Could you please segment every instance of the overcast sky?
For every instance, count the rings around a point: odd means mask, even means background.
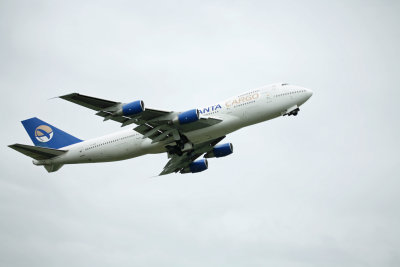
[[[175,266],[400,266],[400,224],[399,119],[400,3],[396,1],[90,1],[0,1],[0,80],[3,129],[1,133],[0,216],[0,266]],[[110,121],[104,122],[90,110],[52,97],[74,92],[125,102],[143,99],[147,107],[178,111],[211,104],[250,89],[282,81],[311,88],[315,95],[302,107],[298,117],[283,117],[243,129],[228,136],[225,140],[234,143],[234,154],[224,158],[209,160],[209,170],[198,174],[177,174],[154,178],[168,161],[165,154],[147,156],[115,163],[64,166],[59,172],[48,174],[43,167],[34,166],[29,158],[8,148],[9,143],[32,143],[19,121],[36,116],[82,139],[87,139],[120,130],[120,125]]]

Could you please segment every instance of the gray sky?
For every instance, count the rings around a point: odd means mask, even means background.
[[[0,266],[350,266],[400,266],[399,147],[398,91],[400,34],[399,19],[400,5],[398,1],[62,1],[4,1],[0,2],[0,66],[1,110],[4,129],[1,134],[0,223]],[[30,159],[6,147],[14,142],[32,144],[19,121],[36,116],[80,138],[87,139],[119,130],[119,124],[103,121],[90,110],[50,97],[76,92],[124,102],[143,99],[148,107],[170,110],[183,110],[214,103],[249,89],[280,81],[301,85],[314,90],[314,95],[303,107],[297,117],[285,117],[243,129],[228,136],[226,140],[234,143],[235,153],[229,157],[210,160],[209,170],[195,175],[172,175],[153,179],[149,177],[159,173],[167,160],[166,155],[151,155],[116,163],[67,166],[49,175],[44,168],[33,166]]]

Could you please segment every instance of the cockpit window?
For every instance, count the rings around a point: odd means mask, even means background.
[[[288,85],[288,83],[283,83],[280,85],[284,86]]]

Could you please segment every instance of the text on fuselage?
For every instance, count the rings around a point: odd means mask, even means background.
[[[222,109],[221,105],[219,104],[211,106],[201,109],[199,109],[199,113],[202,114],[203,114],[216,111],[219,109]]]
[[[238,97],[232,100],[226,101],[225,104],[227,108],[231,108],[230,107],[242,104],[255,100],[259,98],[259,93],[257,92],[258,93],[250,94]]]

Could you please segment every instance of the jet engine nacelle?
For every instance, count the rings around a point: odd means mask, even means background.
[[[201,172],[208,169],[208,163],[207,159],[202,159],[193,162],[187,167],[180,172],[183,173],[194,173]]]
[[[204,155],[205,158],[210,158],[217,157],[215,158],[223,157],[229,155],[233,153],[233,147],[232,143],[224,143],[226,144],[221,144],[214,147],[212,151],[209,152]]]
[[[142,100],[138,100],[130,103],[124,104],[123,104],[121,109],[118,113],[124,116],[130,116],[138,114],[144,111],[145,109],[144,103]]]
[[[176,124],[185,124],[197,121],[200,117],[199,112],[197,109],[193,109],[181,113],[172,121]]]

